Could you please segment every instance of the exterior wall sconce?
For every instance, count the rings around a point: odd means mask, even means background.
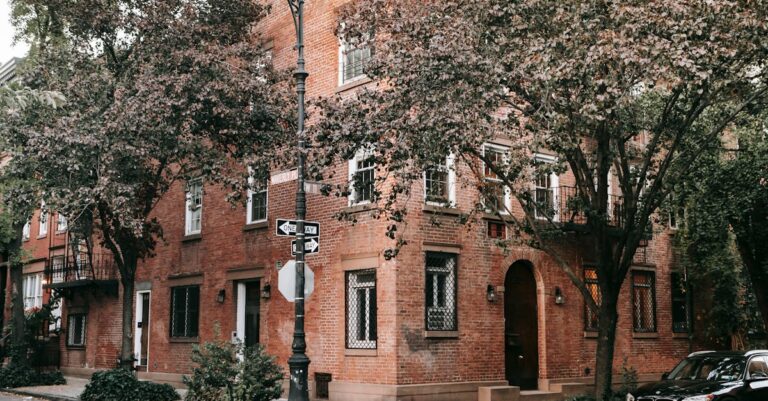
[[[486,297],[488,301],[492,303],[496,301],[496,297],[497,297],[495,289],[493,285],[489,284],[487,286]]]
[[[271,295],[271,287],[268,283],[264,285],[261,290],[261,298],[265,299],[269,299]]]
[[[225,299],[225,293],[226,295],[225,289],[220,289],[218,292],[216,299],[217,302],[220,303],[224,303]]]
[[[555,304],[559,305],[563,305],[565,302],[565,298],[560,287],[555,287],[555,295],[554,293],[555,300]]]

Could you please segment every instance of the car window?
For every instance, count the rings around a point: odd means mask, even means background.
[[[688,358],[684,360],[669,374],[668,379],[673,380],[696,380],[719,381],[729,381],[738,379],[744,370],[745,364],[745,358],[736,356],[710,356],[704,357]]]
[[[748,378],[754,379],[763,378],[768,378],[768,357],[757,356],[751,359],[748,366],[747,371]]]

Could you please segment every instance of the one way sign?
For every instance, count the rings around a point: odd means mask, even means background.
[[[296,220],[280,219],[276,219],[276,236],[296,236]],[[311,237],[315,237],[319,236],[320,232],[320,225],[318,222],[304,221],[304,232],[306,236]]]
[[[305,238],[305,243],[304,247],[305,251],[305,254],[318,253],[320,247],[319,238],[315,237]],[[291,240],[291,247],[292,255],[297,255],[297,240]]]

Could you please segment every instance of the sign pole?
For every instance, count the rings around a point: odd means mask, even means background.
[[[306,215],[306,198],[304,186],[305,142],[304,121],[305,117],[304,100],[306,79],[308,74],[305,70],[303,31],[303,12],[304,0],[288,0],[294,22],[297,37],[296,48],[298,54],[297,65],[294,75],[296,81],[298,100],[298,118],[297,127],[298,145],[297,154],[298,158],[297,175],[296,210],[296,262],[295,325],[292,346],[292,354],[288,361],[290,373],[289,401],[309,401],[308,390],[308,369],[310,361],[306,354],[306,342],[304,328],[304,315],[305,311],[304,296],[305,231],[304,226]]]

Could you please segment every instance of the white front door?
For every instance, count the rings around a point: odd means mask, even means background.
[[[135,364],[138,366],[148,367],[148,355],[150,315],[150,291],[137,291],[135,300],[136,304],[135,320],[136,324],[134,339],[134,348]]]
[[[237,282],[237,302],[236,325],[236,332],[234,337],[246,346],[252,346],[259,343],[260,297],[260,281]]]

